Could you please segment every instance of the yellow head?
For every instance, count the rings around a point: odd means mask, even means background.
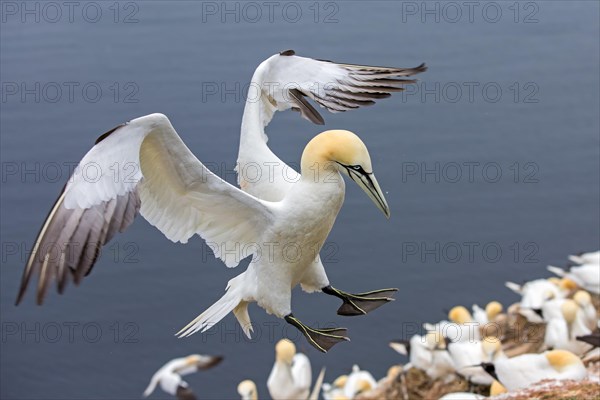
[[[384,196],[374,175],[370,158],[367,148],[360,138],[352,132],[344,130],[330,130],[317,135],[307,144],[302,155],[301,164],[301,170],[302,178],[318,182],[324,182],[331,177],[330,172],[336,171],[348,176],[362,188],[382,212],[389,218],[390,211]]]
[[[486,309],[486,314],[489,321],[493,321],[494,318],[503,311],[503,307],[502,304],[496,301],[490,301],[486,306],[485,311]]]
[[[457,306],[452,308],[448,314],[448,318],[453,322],[460,324],[464,324],[472,321],[472,317],[469,311],[463,306]]]
[[[282,339],[277,343],[275,348],[276,354],[276,360],[284,363],[291,364],[293,358],[296,353],[296,348],[293,342],[292,342],[287,339]]]
[[[591,304],[592,299],[589,293],[585,291],[581,290],[576,292],[573,298],[576,303],[581,307],[587,306],[587,305]]]
[[[580,358],[574,354],[568,351],[564,350],[553,350],[545,353],[545,355],[551,367],[552,367],[559,372],[561,372],[565,369],[578,364],[583,364]]]
[[[576,302],[570,299],[568,299],[564,301],[564,302],[561,306],[561,312],[566,322],[570,324],[574,322],[578,311],[579,307]]]
[[[240,382],[237,388],[238,394],[241,396],[242,400],[257,400],[258,396],[257,394],[257,390],[256,386],[254,382],[250,380],[245,380]]]
[[[492,336],[488,336],[483,339],[481,343],[484,354],[491,356],[489,361],[493,361],[494,357],[501,353],[501,343],[500,339]]]
[[[333,381],[333,386],[336,388],[344,388],[345,384],[346,385],[348,378],[348,376],[346,375],[342,375],[335,379],[334,383]]]
[[[577,282],[576,284],[573,280],[566,278],[562,278],[564,279],[561,279],[559,284],[558,286],[562,289],[567,291],[576,290],[578,287]]]
[[[507,393],[507,389],[501,384],[496,380],[494,380],[490,388],[490,397],[496,396],[501,394],[503,393]]]

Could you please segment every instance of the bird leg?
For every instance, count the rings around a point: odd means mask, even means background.
[[[290,313],[284,317],[285,321],[298,329],[306,338],[310,344],[321,352],[325,353],[336,344],[343,341],[351,341],[348,337],[344,336],[347,330],[346,328],[330,328],[320,329],[312,328],[304,324]]]
[[[336,314],[347,316],[364,315],[371,311],[372,311],[386,303],[395,300],[391,297],[398,289],[396,288],[392,288],[376,290],[357,294],[352,294],[344,292],[329,285],[323,288],[322,291],[326,294],[335,296],[343,300],[343,303],[338,310]]]

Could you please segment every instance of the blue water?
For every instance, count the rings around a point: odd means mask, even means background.
[[[274,356],[273,343],[288,333],[311,358],[314,372],[327,365],[327,381],[349,370],[354,362],[380,378],[390,364],[405,361],[388,347],[387,340],[413,334],[422,322],[440,320],[449,307],[498,300],[508,305],[517,299],[502,283],[546,276],[546,264],[564,265],[568,253],[599,248],[600,159],[599,116],[599,2],[526,2],[477,3],[471,15],[461,3],[383,2],[275,3],[271,17],[264,3],[252,3],[132,2],[77,3],[72,15],[61,2],[45,8],[41,2],[3,2],[0,42],[2,192],[1,197],[1,397],[15,399],[139,398],[153,372],[169,358],[199,352],[226,356],[219,368],[186,379],[202,398],[235,398],[237,382],[248,377],[258,382],[260,397],[267,397],[266,381]],[[396,301],[365,317],[346,319],[335,314],[339,302],[325,295],[296,293],[293,301],[294,313],[308,324],[334,323],[348,327],[352,342],[340,344],[327,355],[320,354],[278,320],[254,305],[249,311],[259,334],[251,343],[243,339],[232,315],[211,332],[179,341],[172,334],[222,295],[226,282],[243,269],[226,270],[197,238],[187,245],[172,244],[141,218],[106,248],[93,273],[79,288],[69,287],[64,297],[52,293],[42,308],[34,305],[32,289],[21,307],[13,306],[27,251],[73,165],[88,150],[97,136],[123,121],[152,112],[164,112],[200,160],[217,164],[225,161],[230,170],[235,162],[243,103],[242,96],[221,91],[245,85],[258,64],[272,54],[291,47],[300,55],[356,63],[414,67],[425,60],[430,68],[410,90],[367,109],[335,115],[323,113],[327,128],[347,128],[359,133],[369,147],[377,175],[393,214],[388,222],[361,191],[349,184],[346,199],[323,255],[331,281],[343,290],[360,291],[391,286],[400,287]],[[322,129],[299,118],[295,113],[278,114],[268,129],[273,150],[286,162],[298,162],[305,143]]]

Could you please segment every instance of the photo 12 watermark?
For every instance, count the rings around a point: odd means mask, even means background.
[[[60,343],[77,344],[81,343],[92,344],[103,342],[118,344],[136,344],[140,342],[140,327],[138,323],[129,321],[125,322],[120,321],[108,322],[82,321],[51,321],[47,322],[31,321],[2,321],[1,326],[1,344],[37,344],[44,343],[49,344]]]
[[[446,264],[495,264],[499,263],[530,264],[536,264],[540,262],[540,245],[534,241],[515,241],[507,243],[502,243],[494,241],[475,241],[466,240],[464,241],[405,241],[400,244],[401,263]]]
[[[506,21],[516,24],[539,24],[541,2],[533,1],[401,1],[400,19],[401,23],[417,22],[422,23],[445,23],[449,24],[462,23],[485,23],[494,24]]]
[[[326,1],[243,1],[201,1],[201,23],[244,23],[248,24],[265,23],[287,23],[294,24],[302,22],[311,22],[315,24],[334,24],[339,22],[340,2]]]
[[[42,82],[38,81],[32,82],[18,81],[3,81],[0,85],[0,103],[74,103],[78,102],[89,103],[98,103],[102,101],[116,103],[139,103],[139,97],[140,87],[136,82],[100,82],[90,81],[86,82],[70,81],[56,82],[58,81]]]
[[[139,22],[140,2],[126,1],[122,2],[118,1],[1,1],[0,6],[0,22],[5,23],[33,23],[37,24],[76,23],[98,23],[106,21],[116,24],[133,24]]]

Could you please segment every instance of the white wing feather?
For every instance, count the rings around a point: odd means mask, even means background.
[[[234,267],[247,255],[240,252],[253,246],[243,246],[255,242],[272,218],[270,206],[222,180],[207,169],[191,152],[176,133],[167,117],[161,114],[152,114],[131,121],[104,135],[84,157],[51,212],[38,237],[38,246],[31,255],[25,270],[18,299],[19,302],[34,271],[39,272],[38,303],[42,302],[50,281],[56,277],[59,282],[59,293],[63,290],[69,269],[77,282],[91,270],[101,246],[110,240],[117,230],[123,231],[131,222],[141,202],[140,214],[173,241],[185,242],[196,233],[205,239],[217,257],[221,258],[228,267]],[[63,243],[62,257],[51,256],[52,249],[42,244]],[[83,257],[77,247],[82,247],[93,256]]]

